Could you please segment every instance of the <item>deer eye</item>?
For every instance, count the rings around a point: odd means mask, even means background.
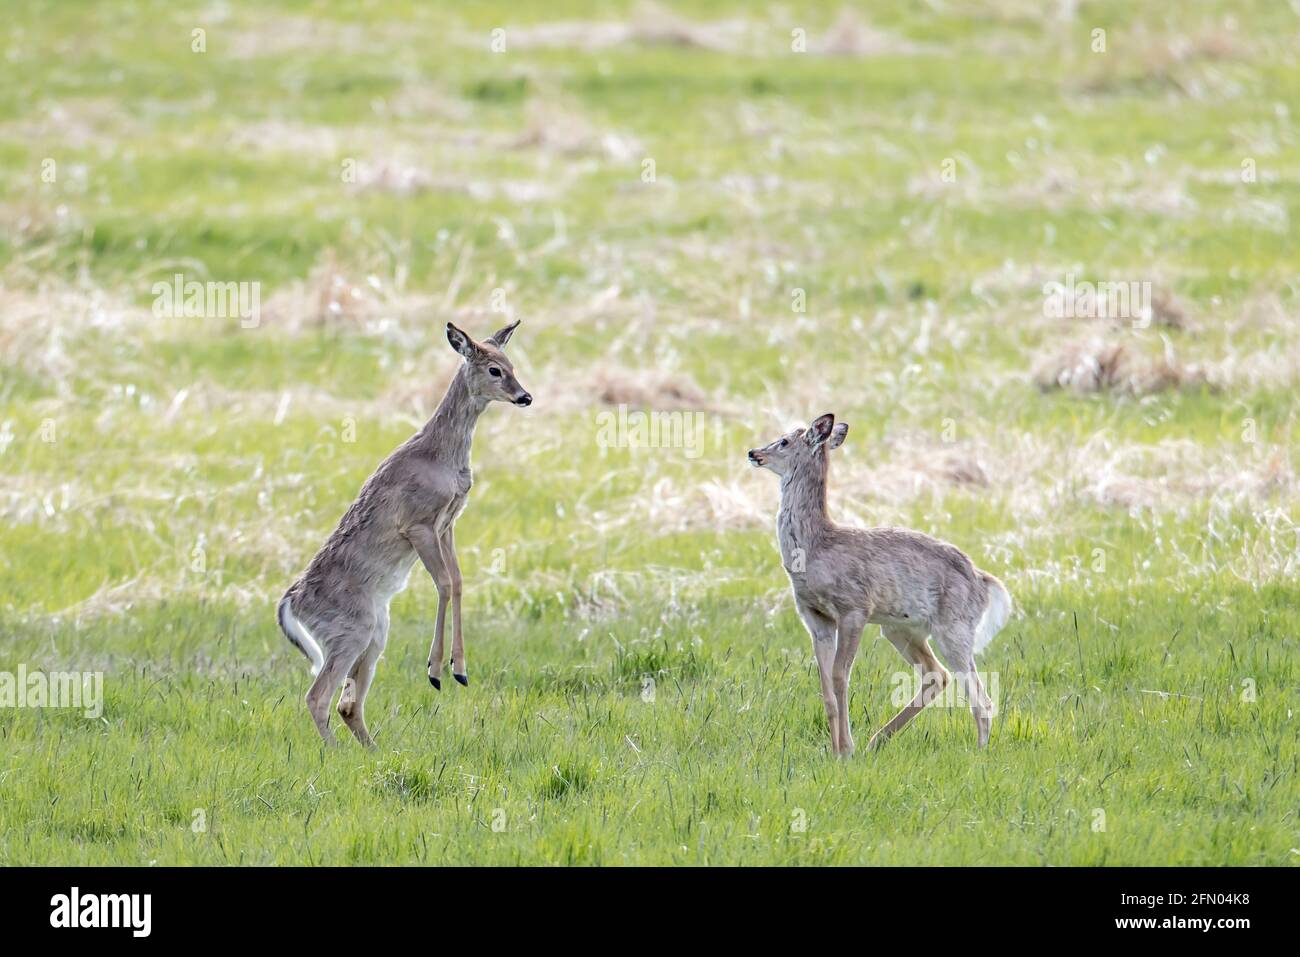
[[[500,369],[494,366],[489,367],[488,371],[491,376],[497,378],[501,377],[502,374]]]
[[[788,439],[783,438],[780,443],[779,448],[783,448],[787,447],[788,443]]]

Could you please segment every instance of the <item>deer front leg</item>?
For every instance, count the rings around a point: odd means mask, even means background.
[[[450,663],[454,679],[464,686],[468,686],[467,666],[464,649],[461,610],[462,578],[455,547],[454,528],[449,525],[441,538],[442,553],[449,575],[453,633],[452,647]]]
[[[840,753],[845,756],[853,755],[855,747],[850,728],[848,698],[849,680],[867,618],[866,613],[852,613],[844,616],[838,623],[838,641],[836,654],[833,665],[832,680],[837,702],[840,727],[839,735]]]
[[[837,645],[835,621],[810,608],[800,605],[799,610],[812,638],[814,654],[818,668],[823,701],[831,737],[832,753],[838,756],[841,752],[840,725],[838,714],[839,707],[833,684],[833,668]]]
[[[407,531],[407,537],[435,584],[439,597],[433,638],[429,655],[427,672],[430,683],[437,690],[441,689],[441,664],[444,651],[444,633],[447,604],[451,593],[451,577],[444,560],[439,538],[432,530],[425,526],[417,526]]]

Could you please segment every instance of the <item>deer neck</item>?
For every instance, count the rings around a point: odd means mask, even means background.
[[[473,434],[479,417],[487,406],[487,400],[470,395],[466,379],[466,367],[462,365],[454,377],[434,414],[422,430],[419,443],[429,452],[439,459],[460,467],[468,467]]]
[[[786,571],[802,571],[811,551],[831,525],[827,508],[827,489],[828,467],[827,458],[824,451],[807,464],[781,477],[781,500],[777,523],[778,538]]]

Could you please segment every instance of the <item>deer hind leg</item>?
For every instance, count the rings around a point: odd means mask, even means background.
[[[454,679],[464,686],[468,686],[467,666],[464,648],[461,611],[462,577],[455,548],[454,529],[449,526],[440,541],[443,558],[449,575],[449,583],[453,633],[451,657],[449,662]]]
[[[361,652],[360,643],[341,642],[336,639],[326,651],[325,661],[306,695],[306,705],[324,742],[329,746],[338,742],[329,726],[330,705],[348,673]]]
[[[968,698],[977,729],[978,748],[987,747],[993,712],[993,704],[986,692],[977,671],[974,657],[975,621],[956,621],[945,627],[934,631],[934,638],[945,658],[954,668],[960,680],[960,684]]]
[[[337,709],[342,719],[360,743],[367,747],[375,747],[364,718],[364,704],[374,676],[376,666],[386,644],[387,620],[377,627],[370,643],[357,659],[344,685]]]
[[[972,655],[959,673],[970,702],[971,711],[977,727],[978,746],[981,750],[987,746],[990,734],[993,711],[992,703],[983,686]]]
[[[926,635],[921,631],[895,626],[882,626],[882,632],[908,662],[920,671],[921,684],[916,696],[873,735],[868,744],[868,750],[875,750],[901,729],[944,691],[952,677],[934,655],[927,642]]]

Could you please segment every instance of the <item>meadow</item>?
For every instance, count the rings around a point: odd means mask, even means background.
[[[748,864],[1295,865],[1299,859],[1299,413],[1300,7],[1272,1],[807,4],[513,2],[2,3],[0,47],[0,670],[103,672],[103,712],[0,706],[0,864]],[[881,751],[833,760],[807,635],[795,612],[774,539],[777,481],[747,467],[745,451],[829,410],[851,427],[831,473],[831,513],[842,522],[909,525],[955,542],[1011,589],[1017,612],[980,661],[999,690],[990,748],[980,753],[966,707],[931,708]],[[458,528],[471,685],[432,690],[424,672],[437,593],[421,569],[394,603],[389,644],[367,706],[378,748],[323,748],[303,704],[309,668],[278,631],[273,609],[377,464],[427,419],[456,367],[445,322],[482,336],[519,317],[510,352],[533,406],[489,408],[474,440],[475,490]],[[871,626],[850,689],[858,745],[893,713],[903,661]],[[1133,316],[1063,315],[1049,304],[1051,284],[1136,283],[1150,301]],[[256,289],[258,313],[156,308],[175,276]],[[617,425],[653,414],[672,426],[654,438]]]

